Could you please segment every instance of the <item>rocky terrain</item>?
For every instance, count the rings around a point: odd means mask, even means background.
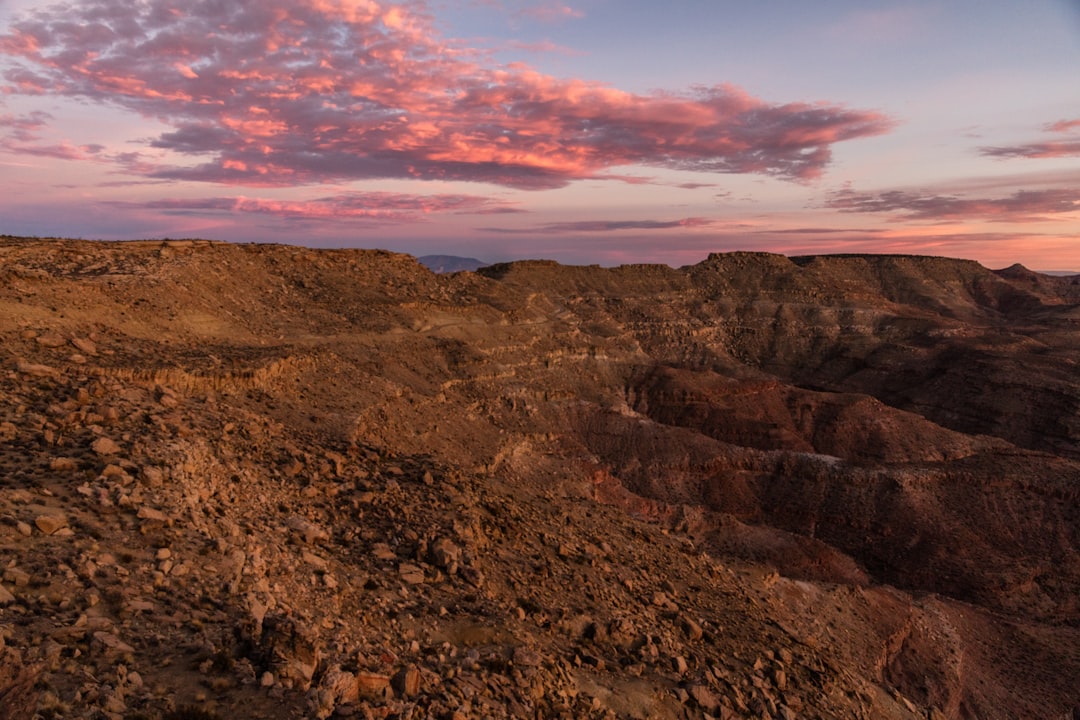
[[[695,266],[570,267],[535,260],[437,276],[411,257],[383,252],[183,241],[116,243],[2,238],[0,247],[0,718],[440,718],[931,718],[1078,718],[1080,697],[1080,277],[1049,277],[1015,266],[995,273],[972,262],[923,257],[715,255]]]

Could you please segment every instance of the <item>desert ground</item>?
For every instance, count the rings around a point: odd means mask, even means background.
[[[188,241],[101,242],[3,237],[0,245],[0,719],[471,718],[1080,719],[1080,279],[933,257],[717,254],[694,266],[572,267],[536,260],[436,275],[407,254]]]

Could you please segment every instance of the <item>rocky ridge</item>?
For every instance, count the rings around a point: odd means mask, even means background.
[[[1061,718],[1074,711],[1080,668],[1080,502],[1079,283],[1012,268],[995,273],[970,262],[899,256],[784,257],[760,254],[715,255],[697,266],[567,267],[537,260],[437,276],[402,254],[189,242],[99,243],[0,240],[0,474],[0,548],[0,718],[379,717]]]

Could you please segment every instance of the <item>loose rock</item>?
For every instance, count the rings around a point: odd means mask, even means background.
[[[120,454],[123,450],[117,443],[110,438],[103,436],[94,441],[91,446],[94,452],[102,456],[111,456]]]
[[[67,519],[63,515],[57,514],[39,515],[35,520],[35,524],[40,531],[46,535],[52,535],[62,528],[66,527],[68,523]]]

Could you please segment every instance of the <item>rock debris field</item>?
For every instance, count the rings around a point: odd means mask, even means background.
[[[405,254],[186,241],[104,242],[0,238],[0,719],[465,718],[711,718],[828,719],[1080,718],[1080,280],[926,257],[715,255],[695,266],[570,267],[536,260],[437,276]]]

